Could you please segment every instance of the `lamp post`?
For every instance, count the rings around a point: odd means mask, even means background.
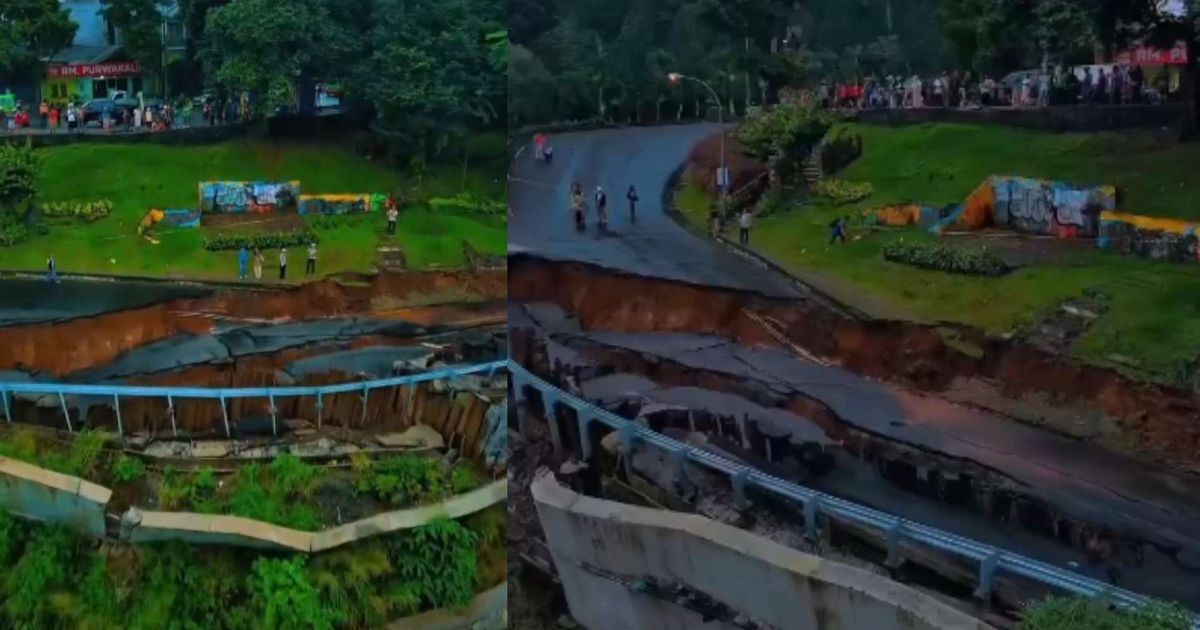
[[[669,80],[673,84],[677,84],[686,79],[698,83],[708,90],[712,97],[718,108],[718,123],[720,127],[720,165],[718,175],[718,184],[724,196],[728,184],[725,163],[725,131],[723,127],[722,103],[719,96],[713,88],[706,82],[698,78],[688,75],[672,72],[667,75]]]

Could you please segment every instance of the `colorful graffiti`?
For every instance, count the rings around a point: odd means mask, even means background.
[[[300,182],[295,181],[287,182],[203,182],[199,184],[199,206],[203,213],[261,213],[297,211],[300,194]]]
[[[1099,247],[1113,250],[1120,253],[1148,258],[1179,262],[1200,261],[1200,237],[1196,234],[1200,225],[1181,220],[1150,217],[1107,211],[1100,214],[1100,232],[1097,240]]]
[[[140,221],[138,228],[138,234],[143,235],[159,225],[184,229],[198,228],[201,223],[201,212],[194,209],[150,209]]]
[[[307,215],[325,215],[368,212],[381,212],[386,202],[386,195],[375,193],[356,193],[348,194],[302,195],[299,199],[299,213]]]
[[[1116,208],[1116,189],[1111,186],[1088,187],[1065,183],[1010,176],[991,176],[981,183],[962,203],[939,210],[914,204],[885,207],[874,211],[880,223],[887,225],[919,225],[939,234],[949,229],[971,231],[992,225],[1029,233],[1056,236],[1062,238],[1095,237],[1099,232],[1099,214]]]

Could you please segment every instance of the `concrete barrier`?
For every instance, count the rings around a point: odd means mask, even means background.
[[[478,512],[507,499],[507,479],[501,479],[483,487],[436,504],[382,513],[319,532],[305,532],[256,520],[234,516],[183,512],[131,511],[122,518],[129,521],[127,540],[136,543],[178,540],[193,544],[214,544],[305,552],[320,552],[375,536],[418,527],[438,518],[456,519]]]
[[[991,629],[987,624],[918,591],[869,572],[791,549],[750,533],[699,516],[638,507],[581,496],[558,484],[550,473],[542,473],[530,487],[573,618],[588,628],[679,629],[700,627],[706,622],[701,613],[676,603],[675,599],[655,597],[646,585],[653,583],[681,584],[754,621],[785,629],[805,630],[874,629]]]
[[[507,581],[476,596],[464,610],[437,609],[409,617],[387,624],[387,630],[487,630],[507,627],[507,600],[508,596]]]
[[[105,516],[105,507],[112,495],[111,490],[79,478],[44,469],[21,461],[0,456],[0,507],[11,513],[31,519],[65,525],[87,534],[98,537],[104,535],[106,529]]]

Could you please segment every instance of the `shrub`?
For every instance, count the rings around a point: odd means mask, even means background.
[[[413,456],[397,456],[372,462],[370,466],[352,463],[358,475],[355,488],[362,494],[372,494],[381,500],[394,505],[418,504],[443,498],[449,493],[449,481],[445,472],[437,460]]]
[[[470,601],[479,578],[478,548],[479,536],[455,520],[438,519],[415,529],[399,538],[393,547],[394,557],[393,562],[405,582],[403,592],[411,598],[417,598],[432,607],[459,607]]]
[[[750,153],[762,159],[788,156],[799,157],[806,154],[825,134],[833,122],[831,115],[812,105],[782,104],[767,110],[762,114],[748,118],[737,129],[736,136]]]
[[[9,247],[14,246],[26,240],[29,236],[29,231],[25,224],[19,223],[11,223],[7,224],[0,224],[0,247]]]
[[[59,202],[43,204],[41,208],[42,215],[46,217],[53,217],[78,218],[90,223],[108,216],[112,210],[112,202],[107,200],[89,202]]]
[[[259,627],[271,630],[332,629],[336,621],[328,609],[321,604],[319,590],[309,581],[303,556],[295,556],[288,559],[261,558],[254,562],[249,580],[249,588],[258,618]]]
[[[143,477],[146,473],[146,467],[142,460],[138,458],[123,454],[118,457],[113,466],[113,476],[119,482],[126,483],[134,481]]]
[[[873,186],[868,182],[857,182],[835,179],[824,179],[817,182],[813,190],[814,194],[831,200],[837,205],[841,205],[851,203],[865,199],[873,193]]]
[[[999,257],[983,249],[972,249],[927,243],[908,243],[897,241],[885,245],[882,249],[883,257],[890,261],[938,271],[966,274],[992,276],[1002,275],[1011,270],[1007,263]]]
[[[282,232],[258,234],[223,234],[210,237],[205,239],[204,248],[209,251],[219,251],[238,250],[244,247],[248,249],[276,249],[304,245],[311,243],[319,243],[319,239],[314,233],[302,231],[295,232]]]
[[[1134,609],[1115,608],[1101,600],[1078,597],[1049,597],[1028,607],[1023,615],[1022,626],[1023,630],[1073,630],[1077,629],[1100,630],[1191,630],[1192,623],[1187,609],[1176,603],[1153,601]]]
[[[488,216],[507,216],[507,207],[505,202],[482,198],[466,192],[450,197],[437,197],[429,199],[428,204],[433,211],[454,211],[466,214],[480,214]]]

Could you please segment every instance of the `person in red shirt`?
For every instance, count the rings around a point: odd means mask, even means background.
[[[48,122],[49,107],[48,102],[42,101],[39,106],[40,121],[43,129],[48,128],[49,120]]]
[[[59,124],[60,112],[57,107],[49,108],[49,128],[52,132],[57,129]]]

